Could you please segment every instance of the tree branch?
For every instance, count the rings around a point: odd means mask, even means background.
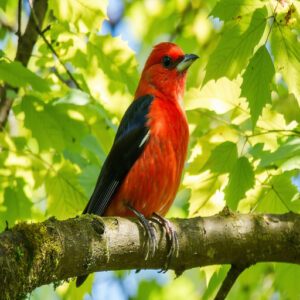
[[[22,223],[0,234],[0,273],[1,299],[13,299],[25,294],[42,285],[97,271],[128,269],[160,269],[164,266],[168,248],[164,231],[158,224],[154,224],[157,234],[158,248],[154,256],[144,261],[146,238],[142,227],[136,219],[116,218],[102,218],[95,216],[86,215],[63,221],[59,221],[53,218],[41,223],[30,224]],[[237,267],[268,261],[296,263],[300,265],[300,215],[290,213],[282,215],[248,215],[234,214],[226,215],[222,214],[206,218],[180,219],[171,220],[178,234],[179,240],[179,252],[178,257],[173,257],[170,262],[170,268],[179,274],[187,269],[214,264],[231,264]]]
[[[21,0],[19,0],[18,9],[18,29],[17,34],[19,38],[17,50],[15,60],[20,62],[26,67],[29,61],[34,46],[36,42],[38,37],[38,33],[36,29],[36,21],[33,15],[32,10],[31,12],[27,26],[23,35],[21,35],[21,31],[20,27],[21,21]],[[4,128],[13,102],[14,101],[7,96],[6,89],[11,89],[17,92],[17,89],[7,85],[3,85],[2,89],[0,101],[0,132]],[[37,17],[37,21],[40,27],[42,24],[47,10],[48,4],[48,0],[34,0],[33,8]]]
[[[20,36],[18,43],[17,51],[16,55],[15,60],[20,62],[26,67],[28,63],[35,44],[38,38],[38,33],[36,29],[36,21],[41,28],[48,6],[48,0],[34,0],[32,8],[27,26],[23,35]]]
[[[16,33],[18,37],[18,39],[20,39],[22,30],[21,28],[22,14],[22,0],[18,0],[18,28]]]
[[[12,100],[12,99],[7,97],[7,85],[3,85],[5,86],[0,86],[0,132],[4,128],[6,123],[11,106],[13,101]]]
[[[240,266],[232,265],[227,274],[225,279],[222,284],[214,300],[225,300],[229,292],[241,273],[249,266],[243,265],[241,264]]]

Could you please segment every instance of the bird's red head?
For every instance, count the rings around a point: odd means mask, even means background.
[[[160,96],[166,97],[173,101],[179,101],[182,99],[184,90],[187,68],[199,57],[193,54],[185,54],[180,47],[173,43],[168,42],[164,42],[155,46],[147,60],[144,68],[142,74],[135,96],[137,98],[140,96],[147,94],[152,94],[159,97]]]

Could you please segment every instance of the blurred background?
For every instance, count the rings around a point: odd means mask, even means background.
[[[28,67],[30,75],[18,72],[14,62],[18,41],[16,33],[19,27],[24,31],[31,9],[31,2],[22,1],[20,26],[18,23],[18,0],[0,0],[0,60],[9,64],[12,78],[0,71],[0,82],[8,82],[19,89],[8,94],[14,99],[13,108],[9,115],[5,129],[0,136],[0,229],[4,229],[6,219],[11,225],[20,220],[42,221],[53,215],[60,219],[72,217],[81,212],[91,193],[103,162],[110,148],[120,119],[132,99],[143,65],[153,46],[161,41],[171,41],[180,45],[185,52],[198,54],[200,58],[189,71],[185,100],[191,135],[188,159],[180,190],[167,217],[187,217],[212,215],[223,209],[226,199],[235,199],[235,203],[227,202],[232,209],[247,213],[252,212],[283,213],[290,210],[299,212],[299,162],[291,159],[299,156],[299,99],[296,88],[280,72],[277,60],[280,41],[276,40],[276,26],[272,29],[272,16],[277,9],[278,25],[281,18],[296,37],[294,45],[299,41],[299,3],[293,1],[205,0],[134,0],[65,0],[49,0],[47,13],[41,31],[56,52],[53,52],[40,36],[35,46]],[[82,288],[76,289],[72,280],[41,287],[28,295],[28,299],[143,300],[211,299],[225,276],[229,266],[210,266],[187,271],[177,279],[174,272],[140,271],[101,272],[90,276]],[[268,263],[256,265],[246,270],[239,278],[228,299],[299,299],[298,281],[300,268],[293,265]],[[252,55],[262,45],[266,46],[277,69],[268,85],[270,97],[257,111],[250,109],[245,96],[241,92],[244,72]],[[235,174],[233,166],[239,157],[246,157],[245,178],[233,185],[240,176]],[[263,26],[252,17],[255,13],[263,20]],[[76,86],[66,70],[72,73],[80,88]],[[294,53],[299,53],[300,46],[295,46]],[[293,68],[299,68],[296,60]],[[270,156],[278,150],[277,156]]]

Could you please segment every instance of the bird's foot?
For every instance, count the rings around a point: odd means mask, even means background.
[[[138,211],[133,207],[129,204],[125,205],[134,213],[144,228],[146,233],[148,237],[147,242],[147,247],[146,251],[145,260],[149,260],[148,259],[153,257],[155,253],[157,246],[157,242],[155,230],[154,226],[151,223],[143,214]]]
[[[167,272],[169,268],[170,262],[173,256],[177,257],[179,252],[179,245],[178,238],[177,234],[172,225],[170,221],[161,216],[154,212],[151,218],[151,219],[157,222],[164,227],[166,231],[166,235],[168,239],[169,245],[169,249],[166,262],[162,269],[161,268],[160,272]]]

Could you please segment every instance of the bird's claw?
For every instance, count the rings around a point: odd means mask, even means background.
[[[146,255],[144,260],[148,260],[150,258],[154,257],[156,249],[157,249],[157,242],[155,229],[153,225],[145,218],[147,225],[146,234],[147,232],[148,237],[147,244],[148,242]],[[146,228],[145,224],[144,227]]]
[[[154,257],[155,252],[157,248],[157,242],[155,228],[151,223],[149,220],[147,220],[145,216],[129,204],[127,204],[127,206],[136,216],[144,228],[147,235],[148,236],[146,250],[145,260],[147,260],[150,258]]]
[[[148,237],[147,242],[147,249],[145,257],[145,261],[153,257],[157,248],[157,242],[155,228],[152,223],[152,221],[158,223],[166,229],[166,235],[168,239],[169,246],[169,250],[167,256],[166,262],[164,266],[159,272],[163,273],[167,272],[168,268],[169,268],[170,262],[173,256],[177,257],[179,253],[179,245],[178,238],[177,234],[172,225],[170,221],[155,213],[151,217],[148,221],[143,214],[138,211],[129,204],[127,206],[136,216],[144,228],[146,233]]]
[[[168,241],[170,245],[169,250],[167,254],[167,259],[164,267],[158,272],[163,273],[167,272],[168,269],[170,264],[171,259],[175,254],[175,257],[177,257],[179,253],[179,245],[178,238],[177,234],[172,225],[170,221],[164,218],[156,213],[153,213],[151,219],[157,222],[164,227],[166,231],[166,235],[168,239]]]

